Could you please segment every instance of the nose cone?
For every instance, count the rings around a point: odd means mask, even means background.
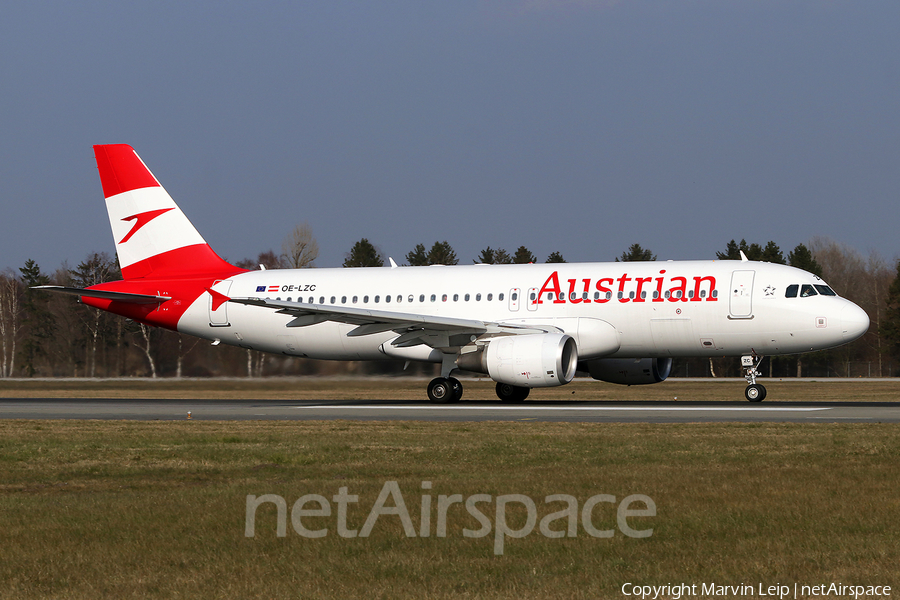
[[[844,342],[850,342],[857,339],[866,333],[870,323],[869,317],[864,310],[849,301],[846,306],[841,310],[841,323]]]

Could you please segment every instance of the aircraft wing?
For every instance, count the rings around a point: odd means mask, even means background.
[[[357,325],[346,335],[353,337],[393,331],[400,335],[391,344],[396,347],[407,347],[424,344],[437,348],[466,345],[478,337],[532,333],[543,333],[557,328],[547,328],[449,317],[433,316],[401,312],[327,305],[323,305],[252,298],[229,298],[229,302],[271,309],[279,313],[294,316],[286,327],[302,327],[328,321]]]

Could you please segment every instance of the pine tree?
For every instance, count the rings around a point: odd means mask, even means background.
[[[495,258],[495,251],[489,246],[484,249],[480,253],[478,258],[473,261],[477,264],[494,264]]]
[[[788,258],[788,265],[804,270],[820,277],[822,276],[822,268],[813,256],[810,250],[803,244],[799,244],[794,250],[789,253]]]
[[[455,252],[447,241],[435,242],[428,254],[428,265],[455,265],[459,263]]]
[[[513,259],[514,264],[531,264],[537,262],[536,258],[525,246],[521,246],[517,249]]]
[[[22,283],[26,290],[22,305],[23,324],[26,334],[22,344],[21,355],[22,369],[28,377],[32,377],[36,374],[37,368],[36,363],[39,358],[47,355],[46,345],[52,338],[56,327],[54,317],[49,308],[49,293],[30,289],[34,286],[46,285],[50,283],[50,278],[42,273],[38,264],[33,259],[28,259],[23,267],[19,269],[22,275]]]
[[[102,341],[108,339],[113,333],[114,320],[111,314],[96,308],[87,307],[74,313],[79,316],[82,326],[81,334],[84,338],[84,346],[86,350],[86,376],[92,377],[96,376],[97,358],[97,353]],[[69,271],[73,286],[84,288],[120,278],[119,269],[116,260],[110,258],[108,253],[94,253],[90,254],[88,259],[79,264],[77,268]]]
[[[409,266],[428,266],[428,256],[424,245],[420,243],[415,246],[414,250],[411,251],[405,256]]]
[[[778,264],[786,264],[783,254],[778,245],[773,241],[769,241],[767,245],[762,250],[760,260],[771,263]]]
[[[362,238],[361,240],[355,243],[343,264],[343,267],[380,267],[385,265],[380,253],[366,238]]]
[[[621,256],[616,258],[616,262],[648,261],[655,261],[657,257],[653,254],[651,250],[642,248],[640,244],[635,243],[629,247],[628,251],[624,252]]]
[[[545,262],[548,263],[565,263],[568,262],[564,259],[562,253],[555,251],[550,254]]]

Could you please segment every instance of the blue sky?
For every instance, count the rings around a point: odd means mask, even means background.
[[[890,259],[900,255],[897,228],[900,217],[900,2],[733,0],[528,2],[153,2],[12,2],[0,9],[0,114],[2,118],[0,177],[0,267],[19,267],[29,257],[51,272],[65,259],[73,266],[93,251],[114,251],[91,146],[98,143],[131,143],[219,255],[236,261],[279,246],[296,222],[309,222],[321,248],[318,266],[339,266],[354,242],[364,236],[399,261],[417,244],[447,239],[467,264],[485,247],[528,247],[541,259],[558,250],[570,261],[611,260],[637,241],[664,259],[709,259],[732,238],[780,244],[785,251],[815,236],[826,236],[866,253],[873,250]]]

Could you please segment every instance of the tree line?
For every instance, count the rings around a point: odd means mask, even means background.
[[[16,270],[8,268],[0,274],[0,377],[238,376],[289,375],[401,372],[403,363],[339,363],[273,355],[221,345],[213,347],[203,340],[144,325],[81,304],[73,297],[28,289],[40,285],[84,287],[122,278],[116,260],[104,252],[93,252],[72,269],[65,263],[51,273],[44,272],[32,259]],[[835,349],[801,355],[767,358],[762,367],[763,375],[777,377],[814,376],[886,377],[900,375],[900,260],[890,264],[875,253],[864,257],[854,249],[825,238],[816,238],[789,251],[786,255],[774,241],[763,244],[731,240],[715,258],[740,261],[742,252],[748,259],[795,266],[824,278],[838,293],[865,309],[872,321],[868,333],[859,340]],[[286,237],[279,254],[271,249],[235,263],[241,268],[313,268],[319,249],[309,225],[300,224]],[[697,359],[676,359],[673,376],[740,376],[738,359]],[[429,247],[420,243],[406,254],[404,263],[412,266],[460,264],[456,252],[447,241],[436,241]],[[473,263],[500,264],[538,263],[536,256],[524,245],[513,251],[487,246],[478,253]],[[346,253],[343,267],[384,267],[384,253],[364,237]],[[657,260],[654,252],[634,243],[613,260],[625,262]],[[544,263],[566,263],[560,252],[551,252]],[[432,365],[415,365],[410,372],[430,375]]]

